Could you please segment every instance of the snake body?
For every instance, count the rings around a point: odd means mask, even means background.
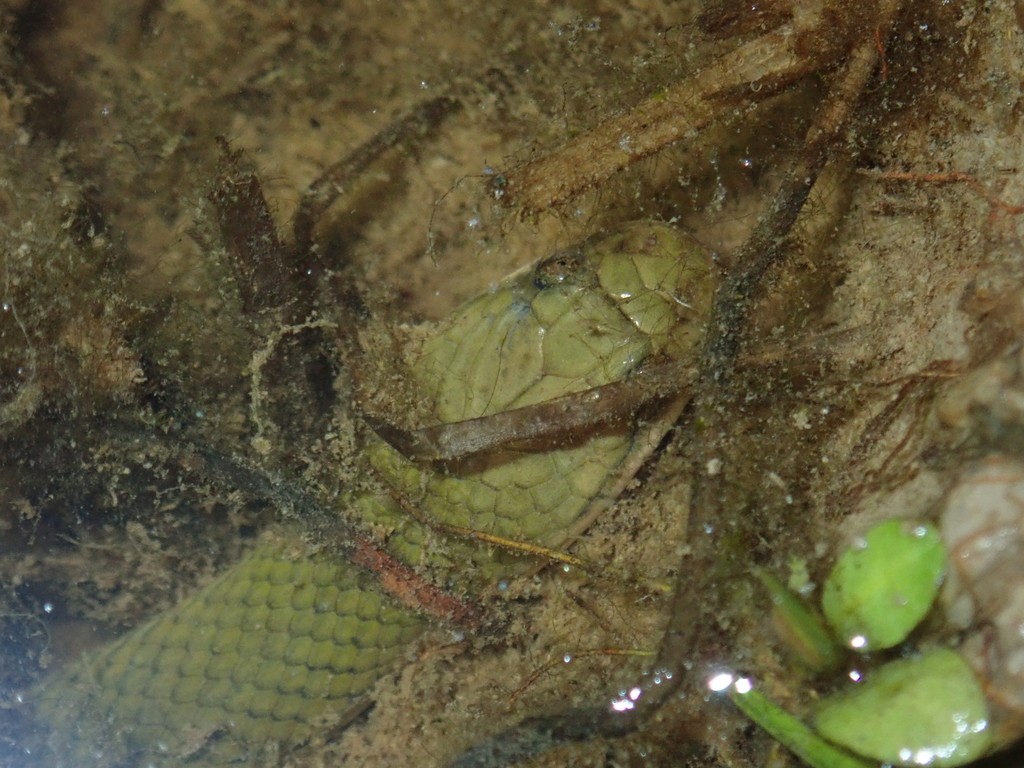
[[[280,529],[268,534],[247,557],[182,603],[45,681],[37,693],[37,713],[50,732],[49,745],[56,766],[129,766],[245,764],[270,743],[296,743],[344,715],[400,657],[428,620],[381,589],[380,579],[325,546],[312,549],[296,531]],[[666,225],[644,223],[555,255],[461,307],[426,343],[410,367],[440,423],[452,423],[539,403],[620,380],[647,362],[687,359],[700,339],[713,288],[713,270],[704,250]],[[395,558],[429,575],[433,582],[464,595],[525,569],[528,559],[468,540],[441,536],[417,518],[552,548],[562,544],[615,496],[632,459],[647,445],[637,426],[595,429],[551,450],[501,450],[459,465],[458,472],[428,473],[379,440],[366,447],[373,468],[421,511],[413,518],[388,497],[353,497],[347,513],[373,531],[388,531],[384,547]]]

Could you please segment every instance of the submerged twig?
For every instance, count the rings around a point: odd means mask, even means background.
[[[378,418],[363,416],[365,420],[378,435],[408,459],[427,464],[440,464],[442,468],[473,456],[503,449],[524,449],[537,440],[553,441],[557,444],[570,444],[590,434],[598,427],[630,421],[644,405],[676,395],[689,388],[694,373],[687,362],[674,361],[645,368],[622,380],[530,405],[472,419],[411,430],[402,429]]]
[[[314,226],[324,213],[344,191],[344,185],[356,178],[387,151],[406,141],[422,139],[437,127],[443,119],[459,108],[461,102],[449,97],[440,97],[425,102],[362,145],[338,162],[330,166],[316,179],[311,183],[303,195],[294,219],[294,246],[297,253],[305,254],[312,245]]]
[[[657,668],[671,671],[671,682],[650,688],[643,704],[635,709],[637,719],[661,704],[686,680],[685,670],[703,656],[701,644],[711,642],[727,595],[720,584],[707,583],[723,575],[716,553],[721,529],[724,473],[707,473],[706,466],[715,456],[723,435],[729,434],[730,403],[735,396],[731,384],[745,321],[753,295],[768,270],[786,257],[785,241],[829,156],[829,150],[845,130],[878,62],[878,50],[874,36],[866,36],[851,54],[828,99],[807,132],[803,150],[786,177],[763,218],[737,254],[738,271],[721,286],[713,308],[707,345],[697,377],[696,413],[703,422],[694,447],[693,480],[687,538],[694,554],[681,568],[669,624],[659,653]],[[887,0],[879,10],[877,28],[887,31],[900,6],[900,0]],[[736,577],[745,572],[745,564],[732,563]],[[760,527],[764,521],[750,519],[746,524]],[[703,596],[699,602],[692,599],[694,592]]]
[[[797,50],[801,35],[794,24],[786,24],[741,46],[733,52],[717,60],[692,78],[657,93],[624,114],[609,119],[571,141],[559,150],[495,178],[490,187],[495,197],[526,215],[532,215],[562,204],[596,187],[616,173],[684,138],[693,138],[713,121],[720,120],[727,105],[754,104],[776,94],[796,80],[835,61],[845,41],[842,35],[823,35],[810,50]]]

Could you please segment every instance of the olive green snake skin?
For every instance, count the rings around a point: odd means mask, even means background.
[[[268,743],[298,743],[360,701],[426,625],[427,619],[389,597],[375,577],[324,546],[313,552],[296,531],[275,530],[242,561],[184,602],[44,682],[38,693],[38,715],[48,726],[55,766],[129,766],[245,764]],[[687,359],[700,339],[713,288],[712,266],[703,250],[665,225],[635,224],[618,234],[554,256],[465,305],[426,343],[410,368],[442,423],[452,423],[532,404],[618,381],[647,362]],[[633,426],[596,432],[560,449],[497,453],[467,464],[458,474],[427,473],[380,441],[366,449],[373,468],[420,509],[421,518],[551,548],[561,545],[614,497],[643,440]],[[369,496],[352,499],[350,515],[373,531],[388,531],[386,549],[398,559],[425,572],[440,585],[467,594],[522,571],[531,560],[463,539],[439,536],[389,500]]]

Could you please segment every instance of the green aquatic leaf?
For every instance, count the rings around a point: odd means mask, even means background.
[[[827,739],[867,757],[895,765],[948,767],[967,764],[987,752],[991,739],[986,702],[980,685],[967,664],[956,652],[946,649],[935,649],[918,657],[892,662],[871,673],[862,684],[828,698],[815,718],[815,727]]]
[[[818,672],[836,668],[841,661],[840,650],[818,615],[802,600],[767,572],[758,569],[756,575],[768,591],[772,602],[772,623],[787,646],[808,669]]]
[[[843,642],[856,650],[865,651],[889,648],[902,642],[927,614],[937,595],[947,568],[946,552],[937,530],[928,524],[891,520],[875,526],[843,553],[825,583],[822,607],[826,618]]]
[[[734,690],[730,698],[744,714],[812,768],[871,768],[871,764],[834,746],[823,739],[806,725],[755,688],[751,688],[742,693]]]

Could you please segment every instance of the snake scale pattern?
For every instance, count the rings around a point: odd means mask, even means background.
[[[394,665],[429,620],[383,591],[377,578],[325,546],[311,547],[297,531],[279,527],[268,533],[248,556],[182,603],[47,679],[37,691],[37,713],[49,734],[50,764],[58,766],[210,766],[253,762],[268,743],[293,744],[340,718],[365,698],[374,683]],[[704,250],[666,225],[637,222],[618,233],[560,253],[516,275],[459,309],[427,342],[409,367],[433,406],[438,423],[452,423],[522,407],[618,381],[647,363],[687,359],[699,344],[714,285],[712,263]],[[651,444],[634,425],[599,430],[556,449],[496,452],[456,473],[428,473],[380,441],[367,447],[367,458],[378,473],[417,505],[425,519],[552,548],[559,547],[615,496],[638,452]],[[418,522],[388,497],[354,497],[347,513],[373,531],[387,530],[387,552],[457,594],[470,594],[529,567],[529,559],[464,539],[443,536]]]

